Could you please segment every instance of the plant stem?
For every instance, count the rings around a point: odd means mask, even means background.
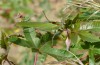
[[[38,58],[38,53],[36,53],[35,56],[34,61],[34,65],[36,65]]]
[[[0,65],[2,64],[2,59],[0,59]]]
[[[84,65],[78,57],[70,51],[67,51],[70,53],[75,57],[80,65]]]

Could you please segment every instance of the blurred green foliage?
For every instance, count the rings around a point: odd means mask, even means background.
[[[94,32],[99,32],[100,30],[100,8],[98,3],[92,2],[81,2],[76,3],[71,0],[67,0],[68,2],[64,9],[61,9],[57,15],[61,20],[61,22],[57,23],[59,21],[55,22],[51,21],[47,22],[42,21],[42,18],[45,17],[45,13],[43,16],[43,13],[39,13],[39,16],[36,9],[38,7],[42,9],[43,11],[47,12],[52,9],[51,5],[50,0],[37,0],[38,4],[37,6],[36,1],[34,0],[1,0],[0,3],[0,10],[2,11],[0,14],[1,17],[7,20],[5,21],[8,22],[11,24],[15,24],[16,26],[13,27],[13,31],[9,30],[11,31],[10,35],[9,33],[6,33],[7,29],[3,29],[4,32],[6,36],[3,36],[3,34],[1,34],[0,41],[0,45],[2,45],[5,50],[5,48],[3,44],[5,44],[6,38],[9,42],[9,43],[13,43],[21,46],[30,48],[32,50],[32,54],[30,57],[30,52],[25,51],[23,54],[22,62],[21,60],[19,64],[20,65],[33,65],[35,60],[36,59],[34,59],[37,52],[39,54],[38,58],[37,65],[39,65],[45,61],[48,54],[55,58],[59,61],[63,61],[71,58],[74,63],[74,60],[78,58],[81,59],[84,55],[83,53],[77,54],[76,52],[80,50],[80,49],[84,50],[88,50],[88,54],[89,53],[86,57],[86,60],[82,60],[82,61],[81,63],[78,59],[77,62],[82,65],[83,65],[82,63],[83,62],[84,64],[95,65],[95,64],[100,62],[97,60],[96,56],[100,57],[100,50],[98,45],[100,41],[99,37],[100,37],[95,35]],[[63,49],[59,49],[53,48],[59,42],[57,42],[59,39],[65,43],[66,38],[68,42],[70,40],[71,40],[70,47],[71,52],[67,50],[66,52],[66,45]],[[17,28],[22,30],[24,31],[20,33],[23,34],[20,36],[16,34],[13,34]],[[35,22],[31,20],[31,17],[36,17]],[[17,17],[21,19],[21,22],[19,21],[16,21]],[[64,39],[60,38],[60,36],[64,37],[62,38]],[[87,56],[89,56],[89,60],[88,58]],[[68,43],[65,44],[68,45]],[[63,32],[65,31],[66,33]],[[35,3],[36,5],[34,5]],[[49,16],[48,14],[47,16]],[[17,22],[17,24],[15,23]],[[67,32],[67,36],[66,34]],[[8,42],[6,42],[7,44]],[[64,45],[63,43],[62,45]],[[71,53],[72,52],[74,53]]]

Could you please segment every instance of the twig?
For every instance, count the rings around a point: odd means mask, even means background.
[[[2,62],[3,60],[2,65],[7,61],[9,65],[13,65],[11,64],[16,65],[16,64],[11,61],[9,61],[7,57],[8,57],[8,53],[3,59]]]
[[[12,65],[12,64],[8,59],[4,60],[6,61],[10,64],[8,65]]]
[[[16,65],[14,62],[8,60],[11,64]]]

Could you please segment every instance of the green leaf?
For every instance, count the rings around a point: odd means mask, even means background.
[[[83,23],[80,27],[80,30],[84,30],[93,31],[98,31],[99,33],[100,29],[100,20],[96,21],[88,22]]]
[[[99,37],[96,36],[88,32],[79,32],[79,35],[82,40],[89,42],[96,42],[100,41]]]
[[[100,54],[100,48],[94,48],[93,50],[95,54]]]
[[[10,36],[8,40],[13,43],[24,47],[33,48],[35,46],[31,44],[30,43],[30,42],[23,39],[19,38],[16,36],[11,36],[11,38]]]
[[[40,40],[37,36],[36,38],[36,33],[34,28],[23,28],[23,30],[26,40],[30,42],[30,44],[34,45],[35,48],[38,48],[40,41]]]
[[[70,36],[71,42],[71,43],[75,44],[78,43],[78,35],[74,33],[73,32]]]
[[[65,20],[65,28],[67,28],[71,26],[71,25],[76,23],[78,19],[79,15],[80,14],[77,14],[73,17],[72,15],[69,19]]]
[[[58,60],[60,61],[63,60],[67,59],[73,56],[68,52],[65,50],[58,49],[52,48],[51,49],[50,44],[47,43],[40,48],[40,52],[45,53],[52,56]]]
[[[89,46],[88,49],[90,46],[94,46],[94,47],[99,49],[100,48],[99,44],[100,46],[100,42],[95,42],[91,43],[89,42],[85,42],[84,41],[85,45],[84,47]]]
[[[80,40],[81,40],[78,34],[72,33],[70,36],[71,41],[71,45],[75,48],[79,49],[83,48],[81,46]]]
[[[95,65],[95,61],[93,49],[90,49],[89,52],[89,65]]]
[[[78,31],[79,30],[81,25],[79,24],[81,24],[79,20],[78,22],[74,24],[74,26],[73,30]]]
[[[86,42],[82,41],[84,42],[80,42],[82,48],[85,49],[89,49],[90,48],[90,44],[93,44],[90,42]]]
[[[72,21],[72,22],[74,25],[77,21],[79,17],[79,14],[77,14]]]
[[[27,40],[31,41],[30,37],[29,39],[30,36],[35,37],[36,37],[36,33],[34,28],[23,28],[23,31],[25,36]]]
[[[46,33],[41,36],[41,42],[45,43],[46,42],[47,42],[51,40],[53,35],[49,32]]]
[[[43,30],[51,30],[58,29],[60,27],[56,25],[51,23],[45,22],[20,22],[16,24],[23,27],[32,27]]]
[[[7,42],[7,39],[5,33],[3,32],[1,32],[1,37],[0,44],[1,48],[7,49],[7,44],[8,46]]]
[[[64,24],[65,28],[69,28],[72,23],[72,20],[68,19],[66,20],[65,21],[65,26]]]

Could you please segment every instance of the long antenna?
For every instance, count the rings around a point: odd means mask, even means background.
[[[44,11],[43,12],[43,13],[45,17],[48,21],[49,23],[50,21],[47,17]]]

